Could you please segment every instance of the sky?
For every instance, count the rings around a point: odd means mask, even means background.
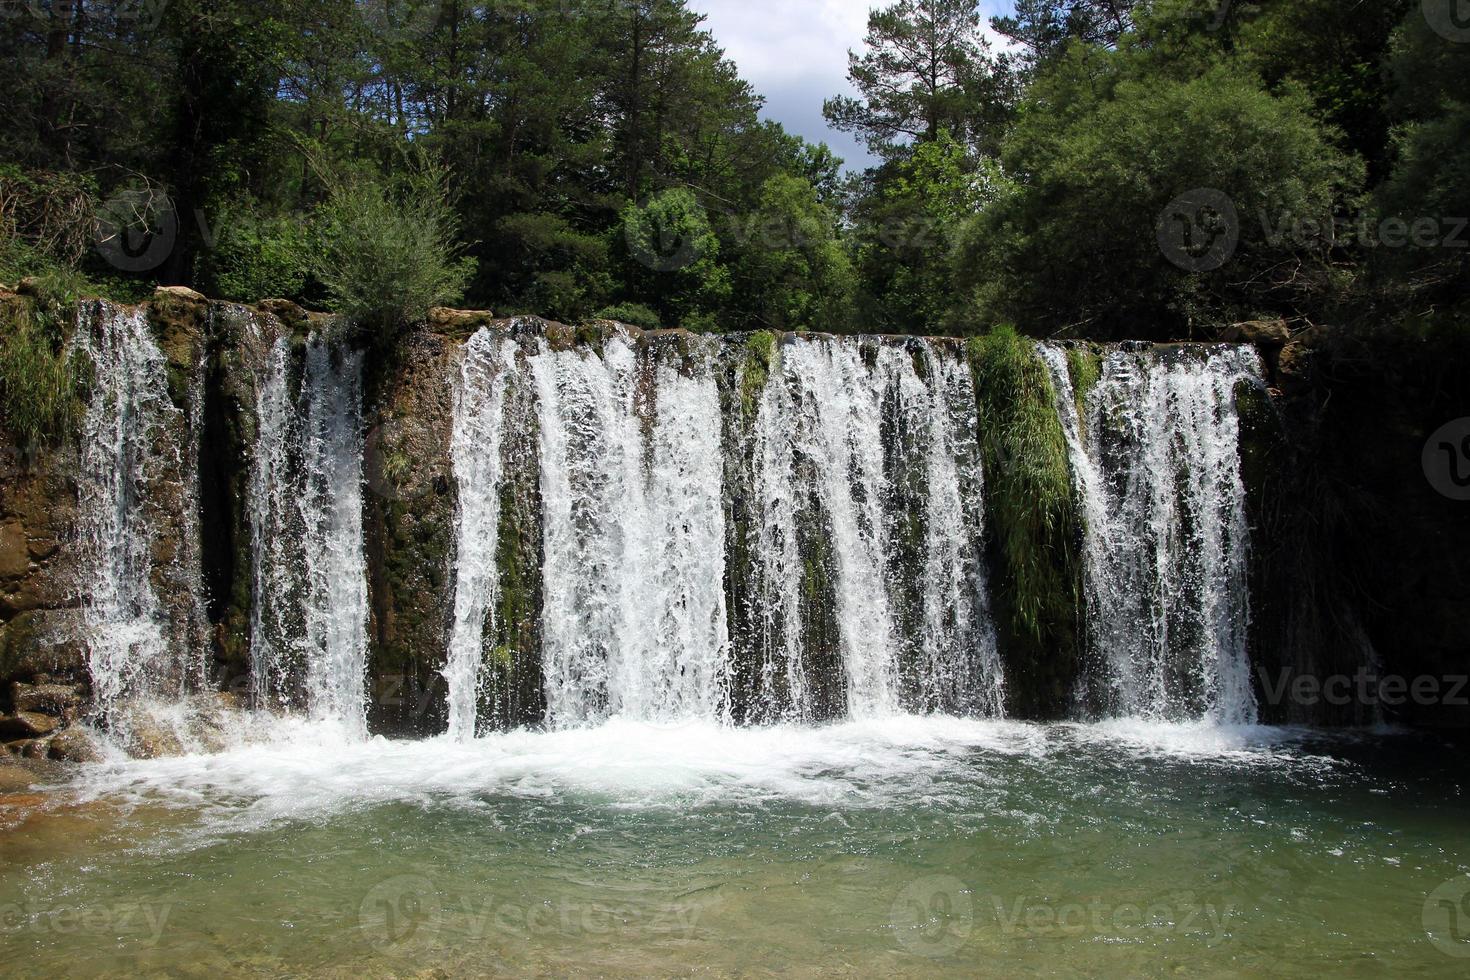
[[[787,129],[813,142],[826,141],[851,169],[864,169],[875,162],[861,143],[851,135],[830,130],[821,114],[824,100],[838,94],[856,94],[846,77],[849,49],[861,50],[870,7],[886,5],[887,0],[690,0],[690,7],[708,16],[705,25],[758,93],[766,97],[765,117],[781,122]],[[980,0],[981,12],[987,24],[991,14],[1010,7],[1009,0]]]

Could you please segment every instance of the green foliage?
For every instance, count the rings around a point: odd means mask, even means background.
[[[1086,401],[1100,379],[1102,370],[1101,356],[1097,351],[1089,347],[1074,347],[1068,350],[1067,357],[1070,377],[1073,384],[1075,397],[1077,402],[1079,417],[1086,418]]]
[[[429,167],[412,173],[396,188],[369,178],[348,178],[335,187],[321,214],[322,228],[316,274],[325,287],[331,306],[375,342],[386,343],[401,327],[422,321],[431,307],[458,300],[473,273],[473,261],[459,256],[455,213],[450,202],[445,173]]]
[[[741,376],[741,406],[746,419],[754,420],[757,406],[768,382],[777,354],[778,336],[770,331],[760,331],[751,335],[746,342],[746,355]]]
[[[1065,437],[1056,411],[1054,386],[1032,342],[1007,326],[970,341],[969,352],[979,394],[990,523],[1000,543],[1013,629],[1040,642],[1075,599],[1075,583],[1069,574],[1075,563],[1079,527]]]
[[[1196,321],[1225,319],[1298,302],[1308,290],[1324,288],[1333,214],[1361,179],[1360,164],[1335,149],[1303,98],[1290,93],[1272,97],[1257,80],[1223,66],[1186,82],[1121,80],[1090,109],[1073,102],[1058,112],[1042,101],[1031,104],[1007,142],[1003,161],[1007,174],[1025,175],[970,222],[957,271],[985,319],[1010,318],[1033,324],[1086,324],[1095,336],[1180,336]],[[1164,244],[1171,231],[1185,247],[1238,239],[1237,247],[1216,265],[1187,266],[1199,253]],[[1224,196],[1236,213],[1184,203],[1201,190]],[[1059,72],[1091,71],[1090,61],[1057,62]],[[1195,221],[1193,233],[1177,224]],[[1064,86],[1078,99],[1079,85]]]
[[[646,330],[662,329],[658,314],[646,306],[636,303],[622,303],[604,308],[596,314],[596,318],[610,320],[639,327]]]
[[[697,331],[711,326],[711,315],[730,299],[732,288],[730,272],[720,261],[720,242],[709,221],[708,215],[693,193],[682,188],[662,192],[641,205],[631,203],[620,213],[621,237],[627,278],[637,295],[651,298],[649,305],[657,311],[663,322]]]
[[[859,219],[854,237],[861,276],[874,301],[868,326],[888,332],[933,333],[943,329],[953,304],[953,266],[954,232],[998,193],[1003,180],[992,160],[977,157],[944,129],[935,140],[917,145],[906,160],[887,165],[874,181],[871,192],[858,208]]]
[[[305,298],[313,260],[313,238],[308,217],[296,215],[274,215],[262,209],[254,202],[246,200],[222,207],[215,221],[213,246],[201,254],[197,262],[197,276],[201,290],[212,297],[243,302],[254,302],[268,298],[285,298],[299,301]]]
[[[80,372],[75,358],[67,348],[65,335],[75,298],[66,292],[66,283],[51,282],[43,285],[40,298],[33,302],[27,298],[14,299],[0,306],[0,417],[19,445],[33,449],[60,439],[70,431],[78,416]]]
[[[745,220],[738,249],[736,302],[748,303],[749,317],[756,322],[777,330],[811,330],[842,333],[851,329],[852,299],[856,289],[856,274],[838,231],[839,215],[819,202],[815,189],[803,178],[779,174],[765,183],[756,210]]]

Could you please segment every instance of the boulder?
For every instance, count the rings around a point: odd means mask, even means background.
[[[0,629],[0,681],[28,680],[39,674],[85,676],[87,668],[86,654],[82,641],[82,613],[77,609],[54,610],[37,609],[21,613]]]
[[[461,339],[467,338],[481,327],[490,324],[494,319],[494,314],[487,310],[475,311],[436,307],[428,311],[428,324],[431,330]]]
[[[17,738],[39,738],[51,734],[61,726],[60,720],[51,716],[34,712],[18,711],[8,716],[0,716],[0,737]]]
[[[161,295],[196,302],[207,302],[207,298],[202,294],[188,287],[182,286],[159,286],[155,291],[155,295]]]
[[[11,687],[11,699],[15,710],[19,711],[47,713],[60,716],[69,711],[81,707],[83,700],[77,685],[46,684],[30,685],[15,682]]]
[[[1223,332],[1222,339],[1226,341],[1244,343],[1268,347],[1282,347],[1291,341],[1291,329],[1285,320],[1271,320],[1247,321],[1231,325]]]
[[[101,750],[93,735],[84,727],[73,727],[60,732],[50,740],[49,747],[50,757],[57,760],[76,763],[89,763],[101,761],[103,757]]]

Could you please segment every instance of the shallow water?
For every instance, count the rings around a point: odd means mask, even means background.
[[[291,723],[273,740],[213,757],[101,764],[50,795],[46,808],[0,838],[0,972],[10,975],[411,976],[438,969],[450,975],[965,976],[978,975],[1310,976],[1465,975],[1470,969],[1470,830],[1463,748],[1423,736],[1118,724],[1052,726],[900,717],[819,729],[751,729],[613,722],[594,730],[500,735],[473,742],[351,742],[324,728]]]

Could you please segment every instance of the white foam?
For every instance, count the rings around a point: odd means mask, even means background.
[[[464,742],[443,738],[424,741],[357,740],[343,727],[273,718],[276,735],[270,742],[241,745],[223,754],[150,761],[108,761],[89,770],[79,786],[83,798],[199,810],[208,833],[250,832],[283,821],[316,820],[389,803],[489,809],[505,799],[569,799],[618,808],[737,806],[788,803],[840,810],[916,806],[972,806],[1019,764],[1041,768],[1076,765],[1076,755],[1111,746],[1142,757],[1164,756],[1197,762],[1276,763],[1297,758],[1292,748],[1307,734],[1287,729],[1239,728],[1125,722],[1055,726],[937,717],[898,716],[825,727],[734,728],[710,722],[656,723],[615,718],[601,727],[549,732],[516,731]]]

